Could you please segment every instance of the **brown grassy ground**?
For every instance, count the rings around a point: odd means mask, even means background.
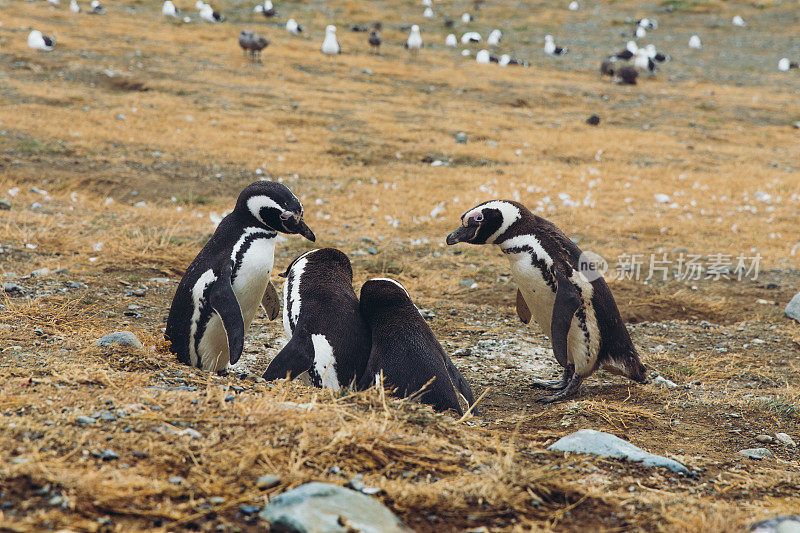
[[[25,291],[4,293],[0,318],[0,451],[0,527],[16,531],[54,529],[256,529],[257,523],[241,513],[240,504],[262,505],[272,495],[312,479],[341,483],[358,473],[383,491],[377,496],[416,530],[447,531],[485,526],[491,530],[605,530],[734,531],[758,518],[795,511],[800,505],[800,457],[794,448],[770,444],[776,458],[757,462],[735,456],[761,433],[787,432],[800,442],[800,329],[780,312],[800,285],[795,251],[800,194],[798,134],[800,77],[776,72],[777,59],[798,51],[790,31],[798,16],[795,5],[672,2],[674,13],[626,1],[585,5],[576,13],[546,3],[485,3],[471,27],[485,34],[495,25],[504,30],[507,49],[531,60],[530,70],[477,65],[444,48],[441,21],[423,21],[417,2],[281,2],[279,11],[306,24],[305,36],[296,38],[252,14],[249,2],[220,4],[231,20],[223,25],[179,24],[161,20],[158,1],[109,5],[106,17],[74,16],[60,5],[0,1],[0,195],[13,203],[0,219],[0,270]],[[301,198],[320,246],[337,246],[352,255],[357,284],[377,274],[392,274],[406,285],[419,304],[436,312],[432,326],[449,351],[471,349],[472,355],[455,359],[478,395],[487,390],[480,418],[464,422],[370,392],[338,397],[297,384],[268,386],[248,378],[209,376],[175,364],[158,341],[172,293],[181,273],[214,228],[210,215],[229,210],[238,191],[261,174],[286,182]],[[492,197],[517,198],[554,221],[579,243],[611,260],[624,253],[762,254],[758,281],[612,281],[612,289],[647,363],[681,386],[676,389],[642,388],[599,374],[576,400],[542,408],[528,384],[531,375],[554,370],[543,335],[516,322],[507,265],[495,250],[475,247],[444,248],[443,238],[468,207]],[[595,72],[600,55],[622,47],[623,19],[655,13],[661,25],[652,40],[674,57],[658,76],[631,87],[611,86]],[[698,472],[691,480],[610,460],[553,455],[543,447],[580,427],[611,431],[648,450],[676,457]],[[248,334],[247,354],[257,374],[278,349],[279,325],[260,318]],[[241,28],[254,28],[272,40],[262,65],[248,65],[234,43]],[[99,350],[92,341],[118,328],[134,330],[145,342],[145,351]],[[350,22],[384,21],[382,55],[368,54],[364,34],[348,32]],[[399,45],[403,23],[421,23],[428,47],[412,60]],[[29,25],[55,35],[59,44],[52,54],[35,53],[24,46]],[[331,59],[318,54],[322,28],[337,23],[345,55]],[[548,31],[574,52],[559,61],[541,57],[540,41]],[[276,273],[309,244],[293,237],[278,247]],[[82,428],[75,418],[107,410],[118,418]],[[280,473],[282,485],[260,492],[254,482],[262,473]],[[456,17],[473,4],[442,2],[436,9]],[[692,32],[701,34],[706,49],[690,54],[685,44]],[[107,462],[92,454],[108,447],[121,457]],[[728,22],[735,13],[748,20],[748,28],[733,29]],[[199,440],[173,434],[186,426],[200,432]],[[675,206],[655,204],[655,193],[670,194]],[[599,128],[583,122],[593,112],[603,117]],[[458,131],[469,134],[467,145],[453,142]],[[30,278],[31,271],[47,267],[52,273]],[[564,204],[560,192],[583,204]]]

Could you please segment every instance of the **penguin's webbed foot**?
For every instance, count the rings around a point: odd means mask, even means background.
[[[533,379],[531,385],[535,388],[549,390],[562,390],[568,385],[568,381],[563,379],[551,380],[545,380]]]
[[[576,374],[573,375],[565,388],[551,395],[545,396],[536,400],[539,403],[550,403],[569,398],[577,394],[584,379]]]
[[[216,372],[218,376],[223,377],[228,376],[229,372],[227,368],[226,368],[219,370]]]

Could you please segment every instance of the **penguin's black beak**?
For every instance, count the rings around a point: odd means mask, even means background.
[[[449,245],[453,245],[462,242],[469,242],[475,235],[477,231],[478,227],[476,226],[460,226],[459,228],[449,234],[446,239],[446,243]]]
[[[310,241],[315,243],[315,235],[302,218],[300,218],[296,223],[294,228],[291,228],[295,231],[293,232],[301,235]]]

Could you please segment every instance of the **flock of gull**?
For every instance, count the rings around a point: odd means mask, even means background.
[[[649,17],[636,20],[625,48],[601,61],[600,74],[610,76],[614,82],[624,84],[636,84],[640,73],[655,74],[660,64],[670,60],[669,55],[659,52],[653,44],[642,46],[636,43],[658,28],[657,20]],[[506,53],[498,55],[494,52],[500,45],[503,34],[499,29],[493,29],[485,40],[487,47],[480,50],[475,54],[475,61],[482,64],[495,63],[501,66],[517,65],[530,66],[527,61],[515,58]],[[270,43],[267,38],[250,30],[242,30],[237,41],[247,57],[260,62],[262,52]],[[371,51],[378,54],[383,42],[379,33],[382,28],[381,22],[375,22],[370,26],[355,24],[349,28],[355,32],[368,32],[367,43]],[[483,42],[483,38],[478,31],[464,31],[459,39],[455,33],[449,33],[445,39],[445,47],[471,46]],[[403,46],[415,55],[423,48],[423,39],[419,25],[401,25],[400,30],[409,32]],[[28,37],[27,43],[30,48],[43,51],[52,51],[56,45],[55,39],[33,28]],[[320,50],[324,55],[336,55],[342,53],[334,25],[327,25]],[[202,0],[197,0],[194,7],[200,19],[209,23],[220,23],[226,20],[224,15]],[[552,35],[545,35],[543,51],[546,56],[564,56],[570,49],[558,45]],[[191,18],[180,11],[171,0],[164,0],[161,15],[191,22]],[[265,0],[254,7],[253,12],[270,19],[279,16],[272,1]],[[285,22],[285,30],[292,35],[300,35],[304,28],[292,17]],[[798,62],[785,57],[778,61],[778,70],[783,72],[798,68]],[[436,17],[432,0],[422,0],[423,18],[432,19]],[[101,15],[106,12],[99,0],[92,0],[86,13]],[[687,46],[694,51],[704,48],[699,35],[691,35]],[[463,13],[459,19],[464,26],[475,20],[470,13]],[[79,13],[83,11],[77,0],[70,0],[70,12]],[[733,26],[744,27],[747,23],[738,15],[733,17],[731,22]],[[448,16],[442,18],[445,28],[455,28],[455,21]],[[571,11],[577,11],[581,7],[577,0],[572,0],[567,7]],[[469,57],[473,53],[468,47],[461,51],[462,56]],[[51,4],[58,5],[61,0],[45,0]]]

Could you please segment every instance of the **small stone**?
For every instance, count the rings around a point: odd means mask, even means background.
[[[372,75],[374,74],[372,70],[367,68],[362,70],[362,73],[366,75]]]
[[[107,461],[119,459],[120,456],[117,453],[110,449],[105,449],[100,452],[100,457],[103,461]]]
[[[677,384],[659,375],[653,381],[654,385],[663,388],[673,388],[677,387]]]
[[[798,121],[793,124],[794,129],[800,129],[800,121]]]
[[[796,443],[791,436],[785,433],[776,433],[775,437],[777,441],[787,446],[796,447]]]
[[[592,114],[591,116],[586,119],[586,123],[590,125],[597,126],[600,122],[600,117],[596,114]]]
[[[749,533],[800,533],[800,515],[792,515],[794,516],[783,515],[760,521],[750,526]]]
[[[124,114],[118,114],[116,117],[117,120],[126,120],[126,115]]]
[[[755,441],[762,443],[770,443],[774,441],[774,439],[772,436],[765,434],[760,434],[755,437]]]
[[[212,497],[208,500],[210,504],[215,505],[221,505],[221,504],[225,503],[226,499],[224,497],[216,496]]]
[[[420,315],[427,320],[431,320],[436,317],[436,316],[435,312],[429,309],[424,308],[420,308],[419,311]]]
[[[3,282],[3,291],[7,293],[23,293],[24,291],[22,287],[16,283],[12,282]]]
[[[169,478],[169,480],[168,480],[170,484],[177,484],[175,485],[182,484],[185,480],[185,479],[179,476],[174,476]]]
[[[466,357],[471,355],[473,351],[469,348],[461,348],[456,350],[452,353],[452,357]]]
[[[653,195],[657,203],[664,204],[670,203],[671,200],[669,196],[665,194],[661,193]]]
[[[144,347],[137,337],[131,331],[119,331],[107,335],[99,339],[96,344],[100,346],[108,346],[113,345],[128,346],[140,349]]]
[[[490,140],[485,142],[486,145],[492,147],[498,147],[499,145],[500,144],[496,141]]]
[[[0,198],[0,210],[10,210],[12,206],[11,202],[6,198],[2,198],[1,200]]]
[[[105,410],[100,413],[99,419],[105,421],[113,421],[117,420],[117,417],[113,412]]]
[[[774,457],[773,453],[769,450],[765,448],[753,448],[751,449],[745,449],[738,452],[738,454],[749,458],[755,460],[761,460],[765,458],[770,458]]]
[[[282,480],[280,476],[273,474],[267,474],[258,478],[256,482],[256,487],[262,490],[272,488],[280,484]]]
[[[249,516],[253,515],[257,513],[261,510],[261,506],[249,505],[241,505],[239,509],[245,516]]]
[[[35,278],[43,277],[49,275],[51,271],[49,270],[51,269],[44,267],[46,268],[43,268],[37,269],[31,272],[31,276]]]
[[[63,500],[62,496],[58,495],[54,496],[48,500],[48,504],[52,506],[57,506],[62,504]]]
[[[89,425],[94,424],[98,421],[95,418],[87,416],[79,416],[75,419],[76,423],[83,425]]]
[[[377,248],[373,246],[370,246],[366,248],[367,253],[370,255],[377,255],[378,253],[378,252]]]
[[[765,289],[770,290],[775,290],[779,288],[779,284],[774,282],[770,282],[765,285]]]
[[[790,301],[787,305],[784,312],[785,316],[786,316],[795,320],[800,321],[800,293],[797,293]]]
[[[461,144],[466,144],[467,142],[467,134],[463,132],[460,132],[456,134],[455,138],[455,142]]]

